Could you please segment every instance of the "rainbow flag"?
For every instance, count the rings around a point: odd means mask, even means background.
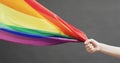
[[[0,0],[0,40],[5,40],[11,42],[22,44],[37,46],[45,46],[59,44],[71,42],[84,42],[87,38],[84,32],[81,31],[73,26],[69,24],[58,16],[52,12],[36,1],[34,0]]]

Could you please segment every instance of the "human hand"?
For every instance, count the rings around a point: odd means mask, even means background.
[[[100,43],[93,39],[89,39],[84,42],[86,50],[90,53],[92,53],[100,51]]]

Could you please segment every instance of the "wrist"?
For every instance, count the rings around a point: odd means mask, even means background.
[[[105,44],[103,43],[99,43],[99,52],[103,52],[105,48]]]

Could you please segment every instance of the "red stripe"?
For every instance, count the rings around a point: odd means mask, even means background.
[[[67,34],[67,35],[72,36],[78,39],[78,40],[80,40],[80,41],[85,41],[88,38],[86,36],[85,33],[82,32],[82,31],[79,30],[73,26],[69,24],[59,17],[59,16],[58,16],[49,10],[35,0],[25,0],[30,6],[32,6],[35,10],[38,11],[40,14],[46,14],[46,16],[44,15],[45,17],[48,15],[49,16],[54,19],[54,21],[51,21],[51,19],[49,19],[51,22],[54,23],[56,26],[60,27],[61,30],[63,31],[64,33]],[[48,18],[47,18],[48,19]]]

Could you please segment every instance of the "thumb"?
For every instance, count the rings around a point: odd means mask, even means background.
[[[90,43],[95,47],[97,47],[98,46],[98,42],[96,40],[92,39],[90,39]]]

